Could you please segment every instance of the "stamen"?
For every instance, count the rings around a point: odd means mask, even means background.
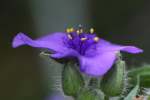
[[[71,35],[69,34],[67,35],[69,39],[73,39]]]
[[[79,36],[80,32],[78,29],[76,32]]]
[[[83,29],[81,24],[78,25],[78,30],[76,32],[78,35],[82,33],[83,33]]]
[[[83,33],[83,29],[78,29],[76,32],[78,35],[82,33]]]
[[[70,32],[74,32],[74,28],[70,28]]]
[[[97,42],[99,41],[99,37],[94,37],[94,41]]]
[[[87,40],[87,38],[81,38],[81,41],[83,41]]]
[[[83,29],[81,29],[83,28],[79,29],[80,33],[83,33]]]
[[[91,28],[90,31],[91,34],[95,33],[94,32],[94,28]]]

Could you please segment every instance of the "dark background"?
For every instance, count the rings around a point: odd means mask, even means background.
[[[59,1],[49,0],[44,0],[40,2],[50,2],[50,6],[46,5],[47,15],[42,16],[49,17],[50,20],[46,20],[46,22],[52,24],[52,28],[48,23],[47,25],[42,27],[47,27],[47,31],[38,31],[36,25],[36,21],[33,15],[32,4],[40,1],[41,0],[4,0],[0,2],[0,47],[1,45],[0,52],[0,100],[43,100],[43,98],[46,94],[45,92],[47,87],[43,81],[43,74],[41,70],[41,64],[39,64],[40,60],[38,54],[40,53],[33,48],[24,46],[16,49],[11,48],[11,43],[14,36],[19,32],[23,32],[28,33],[32,37],[36,37],[43,32],[64,31],[66,26],[79,24],[79,21],[83,19],[86,20],[82,24],[86,26],[88,20],[90,24],[89,26],[94,27],[96,31],[100,37],[118,44],[135,45],[140,48],[144,49],[144,53],[137,55],[128,55],[128,54],[124,56],[127,61],[128,65],[140,65],[143,63],[149,63],[150,61],[149,51],[150,51],[149,43],[150,31],[150,0],[128,0],[124,1],[116,0],[83,0],[83,2],[77,2],[76,5],[72,4],[67,0],[63,0],[69,2],[63,2],[66,6],[59,4]],[[57,11],[64,9],[77,9],[75,15],[73,11],[71,13],[64,10],[62,13],[62,16],[57,17]],[[87,8],[83,8],[87,11],[88,15],[87,17],[80,16],[81,10],[83,10],[78,7],[82,8],[82,4],[84,5],[86,2]],[[44,3],[35,7],[39,7],[39,12],[42,17],[40,7],[44,5]],[[68,19],[63,27],[63,16],[64,20]],[[51,5],[56,6],[56,9],[52,9],[55,7],[51,7]],[[63,15],[67,12],[67,16]],[[73,14],[74,18],[71,18]],[[62,17],[62,20],[58,19]],[[52,16],[48,16],[52,14]],[[53,20],[53,22],[50,21]]]

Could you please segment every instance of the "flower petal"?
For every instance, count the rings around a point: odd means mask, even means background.
[[[20,33],[14,38],[12,46],[15,48],[22,45],[28,45],[33,47],[46,48],[54,50],[58,50],[64,48],[63,45],[63,39],[65,36],[65,34],[63,33],[56,33],[45,36],[39,39],[33,40],[24,34],[22,33]]]
[[[66,49],[65,51],[61,52],[57,52],[53,54],[50,55],[51,57],[59,59],[60,58],[62,58],[67,57],[67,58],[71,57],[72,59],[72,57],[77,58],[79,58],[77,57],[81,55],[75,50],[70,48]]]
[[[87,57],[83,56],[79,58],[80,64],[80,70],[85,73],[92,76],[101,76],[103,75],[110,69],[114,62],[116,58],[116,52],[107,52],[91,57]]]
[[[46,48],[50,50],[55,51],[55,54],[52,54],[51,56],[56,58],[60,58],[68,56],[76,56],[77,53],[73,50],[72,49],[67,47],[64,42],[67,37],[68,36],[64,33],[57,32],[57,33],[50,34],[41,38],[34,40],[33,40],[27,36],[23,33],[19,33],[13,40],[12,47],[16,48],[17,47],[21,46],[22,45],[28,45],[34,47],[42,48]]]
[[[143,51],[143,50],[134,46],[126,46],[113,44],[105,40],[101,39],[100,39],[99,43],[98,43],[96,48],[98,49],[96,50],[102,53],[105,52],[121,51],[122,51],[135,54],[138,53],[142,53]]]
[[[136,54],[134,53],[139,53],[143,52],[143,50],[138,48],[134,46],[125,46],[113,44],[105,40],[101,39],[100,40],[97,44],[93,45],[88,49],[87,50],[84,57],[81,57],[79,58],[81,71],[86,73],[87,74],[94,76],[101,76],[103,75],[110,69],[114,62],[116,58],[116,53],[120,51],[124,51],[126,52]]]

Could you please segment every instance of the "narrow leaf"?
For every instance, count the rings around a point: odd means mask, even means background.
[[[144,65],[143,67],[137,68],[132,70],[128,72],[128,76],[131,78],[130,82],[132,83],[130,84],[134,84],[132,85],[136,84],[136,79],[138,75],[140,78],[140,86],[150,88],[150,77],[149,79],[150,75],[150,65]]]
[[[139,88],[139,77],[137,77],[137,84],[131,91],[124,100],[133,100],[133,98],[137,95]]]

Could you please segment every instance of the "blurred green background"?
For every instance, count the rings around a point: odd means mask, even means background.
[[[11,43],[14,36],[19,32],[23,32],[34,38],[45,34],[50,32],[60,31],[64,31],[66,27],[74,26],[76,27],[79,23],[88,28],[94,27],[97,33],[100,37],[118,44],[135,45],[143,49],[145,53],[137,55],[132,55],[124,56],[127,61],[128,65],[139,65],[143,63],[150,63],[150,52],[149,42],[150,32],[150,1],[146,0],[128,0],[124,1],[116,0],[57,0],[5,0],[0,0],[0,43],[1,47],[0,58],[0,100],[44,100],[44,96],[47,95],[48,85],[47,81],[45,81],[45,72],[47,64],[42,64],[42,60],[39,56],[40,51],[36,49],[26,46],[15,49],[11,48]]]

